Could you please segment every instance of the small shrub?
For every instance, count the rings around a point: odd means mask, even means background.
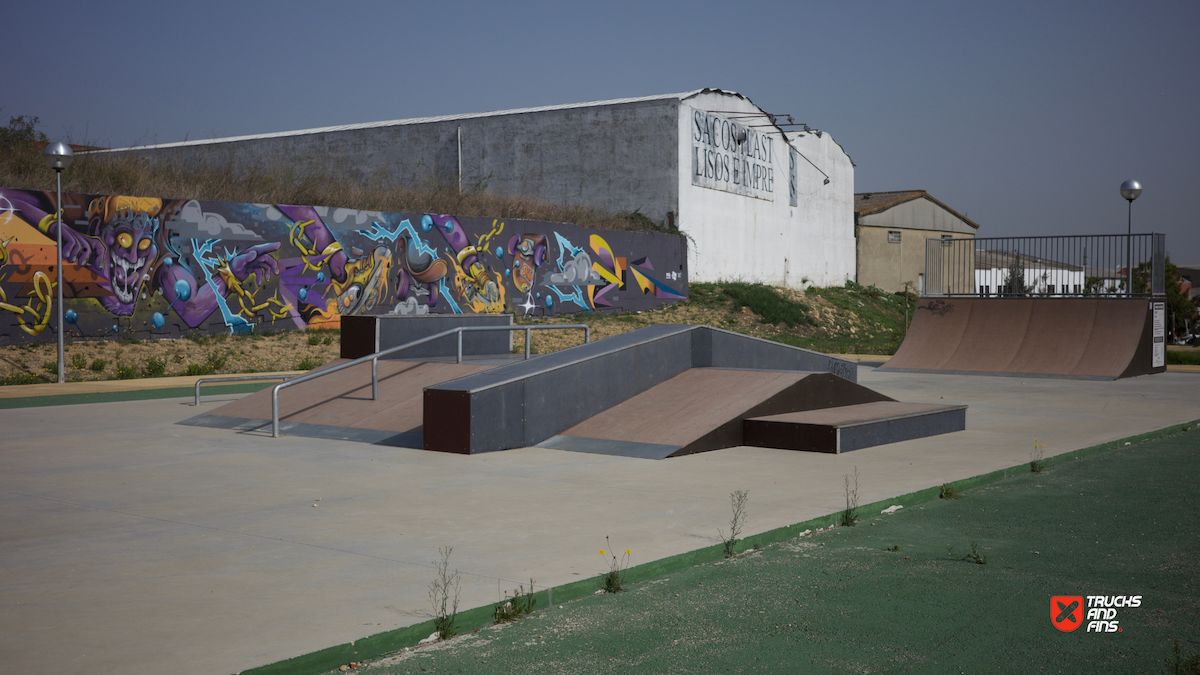
[[[439,548],[440,559],[433,562],[437,571],[437,578],[429,585],[429,597],[435,616],[435,627],[440,639],[447,639],[455,635],[454,626],[459,599],[460,587],[460,581],[458,569],[450,573],[448,561],[454,547]]]
[[[333,340],[333,336],[327,336],[322,339],[322,344],[327,346],[332,344]]]
[[[105,370],[107,366],[107,360],[100,358],[95,358],[90,365],[90,370],[97,372],[101,372]]]
[[[939,498],[944,499],[961,499],[966,495],[958,491],[948,483],[941,486],[940,491]]]
[[[57,361],[45,361],[42,365],[42,370],[56,375],[58,370],[58,365]]]
[[[209,353],[206,358],[206,365],[208,369],[208,372],[215,372],[225,367],[227,363],[227,355],[218,350]]]
[[[297,363],[297,370],[312,370],[321,365],[321,362],[319,358],[314,358],[311,356],[306,356]]]
[[[894,545],[892,546],[883,548],[884,551],[900,553],[904,549],[898,545]]]
[[[609,571],[604,575],[602,589],[607,593],[616,593],[624,590],[624,582],[623,573],[628,566],[631,550],[627,548],[623,556],[619,557],[609,548],[600,550],[601,556],[610,556]],[[609,538],[606,534],[606,543],[611,546]]]
[[[201,376],[210,374],[212,371],[208,366],[197,364],[188,364],[185,370],[185,374],[189,376]]]
[[[137,369],[133,366],[129,366],[118,363],[116,367],[116,379],[122,380],[129,379],[134,379],[138,377]]]
[[[494,623],[504,623],[518,620],[524,615],[532,613],[537,601],[533,596],[534,582],[530,578],[530,587],[527,592],[522,585],[514,590],[511,598],[506,596],[494,609]]]
[[[184,360],[184,355],[177,353],[173,355],[172,360],[175,364],[181,364]]]
[[[987,563],[986,557],[979,553],[977,547],[977,543],[973,540],[971,540],[971,552],[959,558],[952,546],[947,546],[948,553],[951,558],[974,562],[977,564],[983,565]]]
[[[321,335],[314,333],[310,333],[307,337],[307,341],[309,346],[315,346],[319,344],[321,340]]]
[[[144,372],[147,377],[159,377],[164,375],[166,371],[166,360],[156,357],[150,357],[144,367]]]
[[[726,558],[734,556],[734,547],[743,528],[747,515],[748,491],[739,490],[730,494],[729,498],[732,512],[728,537],[719,528],[719,533],[724,545],[724,554]]]
[[[87,367],[87,358],[82,354],[76,353],[71,355],[70,361],[72,369],[77,370],[81,370]]]

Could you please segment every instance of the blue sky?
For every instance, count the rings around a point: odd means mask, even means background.
[[[22,3],[5,11],[8,34],[0,50],[8,67],[0,115],[35,114],[50,137],[118,146],[668,93],[710,87],[739,91],[764,108],[828,132],[845,147],[857,165],[855,192],[923,189],[982,225],[979,236],[1125,232],[1127,203],[1117,193],[1123,179],[1138,178],[1146,190],[1133,209],[1134,231],[1165,231],[1173,261],[1200,263],[1200,219],[1189,205],[1200,184],[1200,38],[1200,2],[945,2],[588,3],[210,2],[173,6],[147,2],[74,2]]]

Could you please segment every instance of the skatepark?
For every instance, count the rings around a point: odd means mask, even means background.
[[[1194,374],[1172,372],[1120,379],[1007,377],[954,373],[889,372],[874,365],[857,365],[837,379],[886,400],[966,411],[965,430],[832,451],[808,452],[725,442],[675,455],[720,423],[685,436],[637,417],[644,391],[703,394],[714,365],[692,347],[686,360],[597,414],[585,410],[541,441],[480,452],[451,452],[430,452],[408,436],[391,445],[368,439],[338,442],[299,433],[273,438],[255,394],[206,396],[198,410],[189,397],[0,410],[10,440],[3,457],[6,582],[3,649],[9,668],[25,670],[44,666],[47,652],[62,671],[119,672],[135,667],[201,673],[246,671],[341,645],[370,646],[370,638],[429,620],[427,592],[440,546],[454,546],[451,564],[462,573],[461,610],[492,605],[501,591],[533,579],[539,589],[566,588],[605,571],[595,555],[606,539],[633,552],[633,565],[662,564],[718,543],[717,530],[728,522],[728,493],[749,489],[754,510],[746,534],[752,538],[816,519],[831,524],[843,506],[842,476],[858,471],[861,503],[870,504],[999,471],[1027,471],[1034,437],[1051,457],[1195,421]],[[467,378],[493,377],[495,381],[445,391],[479,392],[513,379],[494,375],[512,367],[534,377],[554,359],[539,356],[527,362],[491,367],[465,359]],[[595,445],[633,447],[630,432],[676,450],[661,458],[636,452],[595,452]],[[763,402],[803,382],[767,370],[756,384]],[[282,394],[285,420],[318,400],[297,387]],[[415,416],[390,425],[387,438],[413,433],[418,421],[427,442],[429,417]],[[793,413],[742,408],[721,413],[748,431],[748,419]],[[450,364],[419,366],[380,361],[381,395],[389,374],[408,368],[438,370]],[[342,392],[324,391],[326,399],[369,396],[369,376]],[[756,371],[741,364],[716,375],[726,387]],[[195,426],[196,416],[235,417],[259,423]],[[461,408],[462,429],[484,430],[472,414],[486,408]],[[345,425],[346,415],[330,413],[313,426]]]

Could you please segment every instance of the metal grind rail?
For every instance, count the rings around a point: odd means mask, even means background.
[[[274,375],[225,376],[200,378],[195,383],[194,405],[199,407],[201,399],[201,383],[224,382],[259,380],[282,380],[286,381],[300,376],[295,374],[285,375],[276,374]]]
[[[312,373],[293,378],[274,386],[271,395],[272,419],[272,437],[276,438],[280,437],[279,393],[282,389],[340,371],[370,361],[371,368],[372,400],[378,400],[378,359],[383,357],[451,335],[457,335],[456,363],[462,364],[462,334],[466,332],[501,331],[525,331],[525,361],[530,357],[530,339],[532,330],[555,330],[582,329],[585,333],[585,343],[590,342],[590,328],[584,324],[561,324],[544,326],[491,326],[459,327],[377,352],[357,359]]]

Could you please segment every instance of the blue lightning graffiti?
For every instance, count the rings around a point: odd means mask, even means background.
[[[462,314],[463,312],[455,302],[446,285],[444,278],[437,280],[441,291],[441,297],[445,299],[455,314]]]
[[[401,234],[408,234],[408,240],[418,253],[431,255],[434,259],[439,256],[436,248],[423,241],[411,224],[408,219],[401,221],[394,232],[389,231],[377,222],[372,222],[371,228],[367,230],[358,230],[358,233],[376,242],[382,241],[395,242]]]
[[[205,257],[212,253],[213,246],[220,240],[214,239],[208,239],[202,244],[198,244],[196,239],[191,240],[194,257],[204,271],[206,282],[212,289],[226,324],[230,328],[231,334],[247,334],[253,332],[255,326],[249,323],[245,318],[232,312],[229,308],[223,295],[213,280],[212,272],[220,262],[219,256],[215,260]],[[228,256],[228,249],[225,250]]]
[[[583,252],[582,248],[574,246],[571,242],[556,231],[554,233],[560,249],[557,262],[559,272],[564,271],[564,256],[569,251],[572,257],[576,256]],[[575,292],[570,294],[565,294],[555,286],[547,284],[548,287],[558,295],[560,301],[568,301],[573,302],[585,310],[590,312],[591,310],[584,299],[581,289],[577,286],[573,286]]]

